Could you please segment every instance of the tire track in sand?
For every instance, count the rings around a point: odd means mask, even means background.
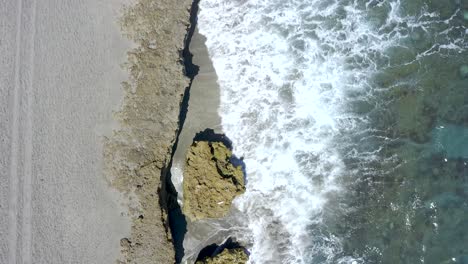
[[[33,86],[34,72],[34,67],[36,23],[36,0],[27,1],[23,0],[17,1],[16,28],[16,42],[13,95],[12,102],[10,165],[9,200],[9,208],[8,213],[9,223],[8,246],[8,263],[32,263],[32,256],[31,252],[32,240],[32,232],[31,228],[32,216],[32,123]]]
[[[26,94],[27,96],[27,102],[25,112],[27,116],[26,118],[25,139],[24,173],[23,192],[23,204],[22,239],[22,256],[24,264],[32,264],[32,254],[31,250],[32,236],[32,187],[32,135],[33,123],[32,115],[33,111],[32,107],[34,95],[33,85],[34,79],[34,71],[35,47],[36,25],[37,23],[36,18],[37,0],[32,0],[31,7],[31,13],[30,20],[31,24],[30,41],[29,39],[30,47],[30,54],[28,64],[30,68]]]
[[[19,184],[18,173],[18,153],[19,123],[19,115],[20,81],[20,64],[22,17],[22,0],[18,0],[18,4],[16,22],[16,40],[15,63],[14,91],[13,94],[13,109],[11,129],[10,167],[9,205],[8,208],[9,221],[8,250],[8,263],[14,264],[17,263],[16,257],[17,237],[18,194]]]

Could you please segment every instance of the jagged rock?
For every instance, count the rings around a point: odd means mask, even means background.
[[[243,264],[247,263],[248,259],[248,256],[242,248],[227,249],[226,247],[220,254],[219,254],[213,257],[209,257],[204,259],[205,260],[197,261],[196,264]]]
[[[185,215],[193,221],[208,218],[220,218],[225,216],[230,209],[233,199],[245,191],[244,176],[241,166],[235,166],[231,163],[232,153],[223,143],[219,142],[197,141],[192,144],[187,154],[186,165],[184,170],[183,191],[184,200],[183,209]]]
[[[124,66],[130,75],[128,81],[123,83],[124,94],[121,109],[114,115],[119,124],[105,143],[106,174],[111,185],[128,197],[129,213],[132,219],[132,227],[127,240],[123,240],[121,262],[128,264],[132,263],[143,264],[159,263],[163,264],[175,262],[174,246],[169,228],[168,214],[171,206],[171,200],[175,200],[169,188],[167,174],[173,147],[179,127],[179,117],[184,93],[190,84],[190,80],[184,73],[185,71],[180,52],[187,45],[186,38],[190,18],[190,11],[193,1],[189,0],[174,1],[170,0],[138,0],[122,9],[122,15],[119,20],[124,34],[135,43],[135,47],[127,53],[128,59]]]

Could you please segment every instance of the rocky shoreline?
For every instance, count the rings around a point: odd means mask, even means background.
[[[119,123],[119,128],[114,130],[113,135],[106,139],[104,156],[106,161],[107,178],[111,185],[126,195],[128,199],[128,213],[132,221],[131,235],[121,240],[122,254],[119,263],[175,263],[175,255],[171,232],[169,228],[168,213],[171,206],[176,206],[174,194],[169,192],[167,175],[176,141],[182,122],[181,113],[191,81],[195,73],[188,68],[184,57],[190,40],[190,31],[194,29],[193,2],[188,0],[171,1],[165,0],[160,1],[140,0],[133,5],[125,8],[121,23],[124,34],[136,44],[135,48],[128,52],[128,61],[125,66],[128,70],[130,77],[128,82],[123,83],[125,94],[120,112],[115,113],[115,118]]]
[[[204,179],[217,185],[208,187],[209,193],[225,190],[222,201],[207,199],[206,203],[195,205],[200,209],[196,215],[190,213],[198,210],[185,210],[185,217],[177,201],[177,191],[171,180],[171,169],[188,110],[188,104],[192,83],[199,70],[199,66],[192,64],[192,55],[189,48],[193,35],[196,31],[196,18],[198,10],[198,0],[162,1],[140,0],[135,4],[126,8],[120,22],[125,35],[137,45],[134,49],[128,52],[128,62],[124,65],[128,70],[130,77],[128,82],[123,83],[125,94],[120,111],[114,114],[120,128],[114,130],[112,136],[106,138],[104,156],[106,163],[106,174],[108,182],[127,197],[128,215],[132,219],[131,235],[121,239],[121,256],[117,263],[180,263],[184,255],[184,241],[187,230],[187,219],[191,221],[205,218],[222,218],[228,214],[232,200],[245,190],[243,167],[231,163],[232,157],[231,147],[220,142],[203,141],[193,144],[206,147],[198,150],[192,146],[191,160],[201,161],[195,168],[201,168],[210,163],[213,177]],[[241,260],[244,264],[248,257],[237,249],[230,248],[209,256],[200,263],[224,263],[232,258]],[[187,197],[193,204],[203,200],[192,195]],[[183,188],[187,190],[201,187],[192,182]],[[196,175],[192,173],[192,180],[201,181],[205,175]],[[214,200],[219,210],[212,210]],[[187,165],[187,172],[194,168]],[[185,202],[186,209],[190,202]]]
[[[222,221],[230,214],[233,200],[238,196],[245,192],[245,166],[242,160],[237,158],[232,152],[232,142],[224,135],[215,133],[209,128],[195,136],[192,145],[187,149],[186,162],[183,174],[183,212],[187,220],[191,225],[188,231],[193,232],[193,227],[198,226],[206,228],[210,226],[209,222]],[[230,237],[219,246],[215,244],[209,245],[199,251],[195,264],[243,264],[247,263],[249,257],[246,249],[238,243],[234,243]]]
[[[235,248],[231,249],[225,248],[227,249],[224,249],[218,254],[212,257],[208,257],[203,259],[196,262],[196,264],[245,264],[248,260],[248,256],[242,248]]]

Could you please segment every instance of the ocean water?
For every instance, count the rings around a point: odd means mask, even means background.
[[[247,245],[252,263],[468,263],[468,0],[201,0],[198,22],[200,33],[207,37],[206,43],[217,74],[221,92],[220,114],[224,131],[232,139],[236,155],[244,157],[247,173],[247,192],[236,200],[234,205],[241,213],[244,224],[234,228],[233,235]]]

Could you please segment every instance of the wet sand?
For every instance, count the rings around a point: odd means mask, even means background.
[[[181,206],[183,202],[182,173],[184,168],[186,153],[196,134],[208,128],[213,129],[215,133],[223,133],[221,123],[221,119],[218,113],[218,109],[220,105],[220,91],[217,82],[217,77],[212,63],[209,57],[207,48],[205,44],[206,39],[203,35],[199,34],[197,29],[190,45],[190,51],[193,55],[193,64],[200,66],[198,74],[194,78],[190,92],[189,104],[186,119],[183,128],[179,137],[179,142],[175,153],[171,172],[172,176],[172,181],[178,193],[178,201]],[[201,249],[210,244],[215,243],[220,244],[229,236],[228,231],[231,220],[202,220],[192,224],[187,218],[187,232],[185,235],[183,243],[184,251],[184,257],[181,263],[193,263]],[[225,232],[219,231],[220,230],[225,230]]]
[[[120,254],[120,239],[130,233],[130,222],[121,203],[120,194],[109,187],[102,174],[102,139],[113,129],[112,112],[119,106],[122,95],[121,82],[127,79],[127,74],[120,65],[126,60],[126,51],[131,48],[130,42],[122,37],[117,20],[124,0],[42,1],[0,1],[0,72],[0,165],[0,263],[114,263]]]
[[[193,55],[193,63],[200,67],[198,74],[194,79],[190,90],[190,94],[188,110],[184,125],[179,137],[178,145],[174,157],[172,169],[172,180],[179,195],[179,203],[182,204],[182,173],[185,162],[186,151],[192,143],[194,137],[197,133],[209,128],[213,129],[218,133],[222,133],[221,120],[218,111],[220,100],[220,93],[217,81],[217,76],[211,61],[208,55],[208,51],[205,45],[205,37],[196,31],[190,45],[190,51]]]

